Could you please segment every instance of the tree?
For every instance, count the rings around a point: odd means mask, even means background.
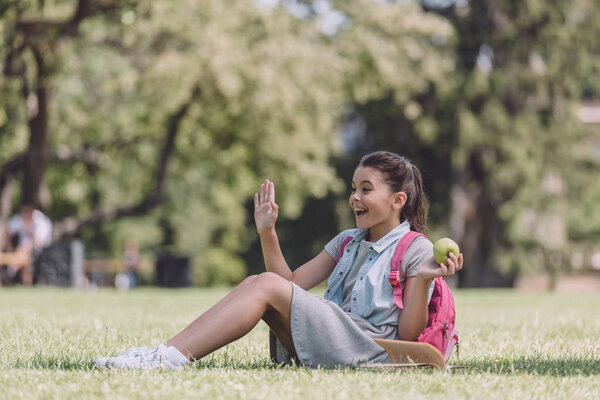
[[[456,238],[465,254],[468,266],[461,275],[461,284],[467,286],[509,284],[519,272],[548,269],[553,276],[558,268],[568,268],[569,246],[576,244],[570,215],[578,214],[580,198],[576,193],[587,191],[581,184],[593,180],[598,171],[598,160],[592,162],[589,149],[581,151],[580,143],[590,143],[590,137],[576,117],[576,108],[586,87],[597,87],[590,77],[597,76],[597,47],[592,38],[597,36],[597,15],[585,11],[593,2],[565,2],[549,5],[534,1],[514,2],[484,1],[429,10],[445,17],[453,26],[454,67],[445,80],[429,80],[427,90],[407,101],[397,101],[398,91],[391,87],[388,94],[357,103],[358,118],[363,121],[369,142],[362,151],[377,148],[391,148],[407,155],[423,169],[432,204],[431,215],[434,231]],[[585,168],[577,169],[581,179],[572,176],[576,164]],[[597,226],[598,222],[588,221],[584,225]]]
[[[81,25],[84,20],[97,15],[109,15],[122,9],[127,3],[122,2],[79,0],[70,16],[61,20],[49,19],[28,14],[36,7],[29,2],[3,2],[2,7],[2,16],[6,22],[3,26],[7,28],[5,58],[3,71],[6,76],[20,79],[22,100],[26,105],[29,136],[28,146],[25,152],[16,156],[8,163],[2,172],[5,177],[15,174],[16,169],[23,169],[22,202],[40,207],[42,203],[40,196],[44,174],[48,163],[50,139],[49,124],[49,111],[52,93],[50,82],[56,68],[57,54],[65,41],[78,35]],[[44,2],[39,2],[37,11],[43,14]]]
[[[594,212],[599,187],[587,184],[598,172],[598,161],[589,150],[593,137],[576,119],[573,110],[584,91],[598,93],[597,14],[580,11],[594,2],[566,2],[542,6],[535,1],[458,3],[450,8],[425,10],[414,2],[299,2],[292,11],[289,3],[203,2],[78,0],[45,2],[0,1],[0,29],[3,33],[0,118],[0,222],[23,200],[42,205],[56,222],[56,234],[83,237],[90,253],[97,251],[117,256],[126,238],[134,237],[148,250],[160,244],[195,256],[201,282],[240,280],[250,259],[259,266],[260,256],[251,219],[251,196],[264,177],[276,181],[281,212],[281,245],[291,248],[290,265],[300,265],[341,227],[351,224],[343,188],[360,154],[381,147],[407,155],[423,171],[431,204],[431,237],[450,235],[460,243],[469,265],[461,285],[496,285],[501,272],[505,283],[534,264],[557,268],[575,252],[587,247],[600,226]],[[546,231],[559,232],[548,241]]]
[[[23,173],[21,199],[41,204],[45,186],[48,190],[47,211],[56,222],[56,235],[77,235],[83,237],[92,253],[95,248],[117,252],[124,236],[134,236],[147,243],[157,243],[164,232],[175,232],[175,249],[193,254],[203,266],[230,264],[238,267],[233,274],[238,280],[244,264],[238,255],[247,244],[248,222],[244,204],[265,176],[278,181],[285,216],[296,216],[307,196],[322,196],[339,183],[327,161],[336,141],[330,132],[335,130],[337,111],[342,102],[335,88],[341,84],[339,59],[330,53],[327,41],[312,24],[305,24],[280,8],[247,7],[245,3],[152,2],[116,7],[116,2],[40,3],[43,15],[70,15],[69,6],[76,5],[75,17],[63,17],[64,23],[29,16],[37,5],[7,2],[2,24],[15,32],[6,36],[8,60],[1,84],[13,91],[1,107],[13,114],[2,130],[16,134],[4,137],[2,182],[20,178],[26,157],[35,150],[36,184]],[[23,127],[28,120],[22,115],[29,93],[19,101],[17,79],[29,84],[25,70],[7,67],[32,62],[19,46],[24,20],[34,33],[53,26],[57,35],[42,35],[44,45],[50,49],[54,67],[34,82],[43,93],[54,92],[54,103],[46,108],[41,139],[24,146]],[[109,223],[127,216],[142,216],[133,223]],[[54,37],[62,45],[57,53]]]

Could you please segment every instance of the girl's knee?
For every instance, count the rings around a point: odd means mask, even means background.
[[[243,286],[251,283],[256,279],[257,279],[259,275],[251,275],[247,277],[237,286]]]
[[[291,286],[290,282],[277,274],[270,272],[264,272],[257,276],[257,277],[252,283],[262,295],[267,295],[270,299],[272,295],[278,296],[289,290],[291,291]]]
[[[289,284],[289,282],[278,274],[271,272],[264,272],[260,274],[257,277],[256,283],[262,284],[265,285],[275,285],[282,284],[286,283]]]

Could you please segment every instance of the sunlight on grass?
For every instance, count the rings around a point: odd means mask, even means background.
[[[228,292],[226,288],[174,290],[145,289],[124,293],[108,290],[89,292],[43,288],[5,288],[0,291],[0,335],[0,388],[4,398],[73,398],[90,397],[133,398],[190,397],[217,398],[366,398],[397,398],[397,392],[408,398],[446,398],[450,397],[503,398],[594,398],[600,389],[600,343],[597,338],[600,327],[600,297],[586,295],[526,294],[505,290],[464,290],[457,293],[458,324],[461,330],[460,358],[455,354],[449,364],[465,366],[449,373],[440,371],[412,371],[382,372],[344,368],[329,370],[312,370],[300,367],[278,367],[269,361],[266,324],[260,323],[249,335],[178,372],[156,371],[99,371],[92,368],[92,360],[99,355],[114,355],[127,348],[163,343]]]

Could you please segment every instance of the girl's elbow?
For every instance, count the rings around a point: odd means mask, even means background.
[[[416,341],[426,326],[426,322],[424,323],[414,324],[406,324],[398,323],[398,336],[400,340],[409,341]]]
[[[420,334],[420,332],[416,334],[413,332],[402,332],[399,328],[398,332],[398,336],[400,340],[407,341],[411,341],[416,342]]]

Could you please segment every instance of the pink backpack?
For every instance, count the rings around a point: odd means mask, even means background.
[[[447,362],[450,357],[453,349],[457,345],[457,354],[459,349],[459,343],[458,330],[455,324],[456,315],[454,299],[453,295],[444,278],[439,277],[434,279],[434,289],[429,303],[428,312],[428,321],[427,325],[418,338],[417,341],[431,344],[441,352]],[[399,278],[399,272],[405,253],[412,242],[417,238],[426,236],[418,232],[410,231],[404,235],[398,244],[393,256],[391,270],[388,278],[393,287],[393,292],[394,302],[399,308],[403,308],[403,293]],[[352,237],[346,237],[342,243],[340,251],[341,256],[347,243],[353,239]]]

